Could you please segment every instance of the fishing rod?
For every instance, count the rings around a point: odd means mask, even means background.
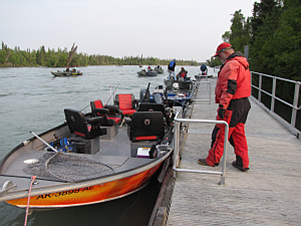
[[[49,144],[36,134],[34,132],[30,131],[28,131],[41,141],[54,151],[57,152],[59,152]]]
[[[117,86],[109,98],[104,106],[107,105],[112,96],[115,92],[118,87],[123,79],[124,78],[122,78]],[[81,111],[81,112],[86,109],[86,108],[90,106],[90,104],[87,105],[79,111]]]
[[[123,79],[124,78],[122,78],[112,93],[104,106],[106,106],[110,100],[111,98],[112,97],[119,86],[121,82]]]
[[[90,106],[89,104],[87,105],[82,109],[79,111],[81,112],[86,109],[86,108]]]

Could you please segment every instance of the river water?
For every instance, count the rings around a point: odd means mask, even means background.
[[[158,85],[163,85],[163,81],[167,76],[166,67],[162,67],[166,72],[154,77],[138,77],[136,73],[140,70],[138,66],[88,66],[77,69],[83,72],[83,76],[73,77],[54,77],[49,71],[54,70],[61,70],[65,68],[0,68],[0,122],[1,126],[0,133],[1,140],[0,145],[0,157],[22,142],[32,137],[29,131],[39,134],[64,122],[64,108],[68,108],[86,111],[90,110],[90,101],[100,99],[105,103],[112,103],[111,93],[118,86],[115,93],[133,93],[138,100],[140,96],[140,90],[147,88],[148,83],[151,83],[150,90],[154,89]],[[159,184],[154,180],[140,191],[128,196],[114,201],[86,206],[44,211],[34,211],[28,218],[27,226],[68,225],[78,226],[83,225],[123,225],[140,226],[147,225],[150,216],[159,190]],[[24,225],[25,210],[0,202],[0,225]],[[194,75],[199,74],[199,66],[184,66],[194,80]],[[177,66],[177,72],[181,68]],[[209,67],[209,73],[213,70]]]

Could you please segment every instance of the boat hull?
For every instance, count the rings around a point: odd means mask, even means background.
[[[102,140],[98,141],[102,144],[102,150],[92,155],[81,153],[69,153],[63,154],[63,156],[74,157],[78,157],[83,160],[93,159],[97,163],[114,166],[114,173],[88,179],[83,179],[67,182],[60,179],[47,179],[48,175],[39,175],[40,169],[38,169],[37,174],[26,171],[27,167],[24,160],[40,159],[42,163],[41,157],[48,154],[48,150],[45,150],[45,146],[42,141],[34,137],[20,144],[1,159],[0,166],[0,183],[3,187],[0,190],[0,202],[5,202],[11,205],[22,208],[26,208],[29,192],[31,177],[35,174],[37,178],[31,188],[29,208],[34,209],[47,209],[80,206],[104,202],[120,198],[133,193],[144,187],[148,183],[152,176],[159,168],[164,161],[169,157],[172,152],[171,148],[167,149],[163,148],[166,152],[154,159],[139,157],[132,157],[128,156],[130,149],[130,143],[127,137],[127,128],[119,128],[119,132],[113,140],[113,143],[117,141],[125,141],[115,146],[109,145],[112,140]],[[62,124],[38,136],[49,144],[55,139],[53,135],[57,136],[58,140],[62,137],[68,137],[69,132],[67,124]],[[120,145],[125,146],[122,150],[126,152],[126,157],[124,152],[115,153],[115,149],[120,149]],[[3,191],[4,184],[11,181],[14,187],[7,186]],[[106,151],[109,151],[109,155],[105,155]],[[146,145],[143,142],[142,146]],[[138,148],[135,145],[134,149]]]
[[[133,193],[143,188],[149,181],[152,175],[157,171],[161,164],[161,163],[153,167],[140,173],[135,175],[110,182],[93,186],[82,188],[47,194],[43,194],[36,196],[30,197],[29,208],[38,209],[46,209],[79,206],[87,205],[104,202],[120,198]],[[27,204],[28,198],[21,198],[19,199],[12,200],[5,202],[11,205],[16,206],[20,208],[26,208]]]
[[[148,72],[142,71],[138,72],[137,71],[138,76],[143,77],[150,77],[157,76],[157,72],[153,71]]]
[[[61,71],[55,72],[51,71],[51,75],[52,74],[56,77],[71,77],[76,76],[80,76],[83,74],[80,72],[59,72]]]
[[[164,70],[162,69],[155,69],[153,70],[157,72],[157,74],[163,74],[164,72]]]
[[[212,75],[195,75],[195,79],[198,80],[209,78],[212,78],[214,76]]]

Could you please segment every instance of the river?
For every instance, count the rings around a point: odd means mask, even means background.
[[[41,133],[64,122],[64,108],[68,108],[85,111],[90,111],[90,101],[100,99],[105,103],[112,103],[111,93],[118,86],[115,93],[133,93],[138,100],[140,96],[140,90],[147,87],[149,81],[151,91],[158,85],[163,85],[163,80],[167,77],[166,66],[162,68],[166,71],[154,77],[138,77],[136,73],[140,70],[138,66],[89,66],[78,68],[84,75],[76,77],[54,77],[49,71],[54,70],[61,70],[65,68],[45,68],[39,67],[17,68],[0,68],[0,122],[1,126],[0,135],[1,139],[0,148],[0,157],[19,144],[32,136],[29,132]],[[27,226],[53,225],[57,226],[66,225],[78,226],[83,225],[123,225],[140,226],[147,225],[150,216],[160,187],[156,180],[152,180],[145,188],[131,195],[114,201],[86,206],[44,211],[34,211],[28,218]],[[25,210],[0,202],[0,226],[24,225]],[[189,76],[194,80],[194,75],[199,74],[199,66],[185,66]],[[178,65],[176,71],[181,70]],[[209,74],[213,71],[209,67]]]

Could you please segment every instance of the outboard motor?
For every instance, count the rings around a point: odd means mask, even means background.
[[[147,89],[141,89],[140,92],[140,101],[141,103],[150,102],[150,94],[149,90],[150,84],[149,82],[148,85]]]
[[[141,89],[140,92],[140,100],[141,104],[143,102],[149,102],[145,99],[146,89]]]

